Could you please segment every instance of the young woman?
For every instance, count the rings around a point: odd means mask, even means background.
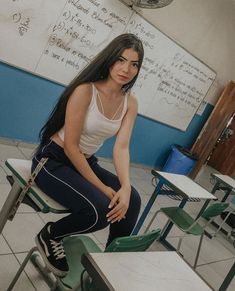
[[[35,169],[41,158],[48,157],[47,161],[37,176],[35,183],[49,196],[71,210],[71,214],[53,223],[47,223],[37,236],[36,241],[39,250],[51,271],[60,276],[64,276],[69,271],[62,243],[63,238],[70,235],[93,232],[104,228],[109,225],[110,230],[107,245],[116,237],[130,235],[136,222],[140,208],[140,198],[136,190],[130,185],[129,172],[129,142],[133,126],[137,113],[137,99],[130,91],[136,80],[143,60],[143,47],[141,42],[134,34],[124,34],[115,38],[72,82],[64,91],[48,120],[40,132],[40,144],[33,159],[32,171]],[[117,176],[100,167],[94,154],[102,145],[105,140],[113,135],[117,135],[113,151],[113,159]]]

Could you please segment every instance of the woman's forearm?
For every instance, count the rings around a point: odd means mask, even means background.
[[[119,181],[121,185],[121,187],[126,188],[127,188],[129,191],[131,186],[130,186],[129,167],[130,162],[129,153],[129,149],[125,147],[121,148],[114,148],[113,156],[114,164]]]

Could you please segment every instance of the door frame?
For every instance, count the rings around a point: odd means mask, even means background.
[[[235,110],[235,83],[231,80],[225,87],[212,112],[209,117],[207,121],[204,125],[196,140],[191,149],[191,152],[196,155],[197,155],[198,159],[190,175],[191,178],[195,178],[198,173],[207,159],[212,150],[216,143],[216,142],[226,126],[233,114]]]

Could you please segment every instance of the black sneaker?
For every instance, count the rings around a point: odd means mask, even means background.
[[[60,277],[63,277],[68,273],[69,269],[66,258],[64,250],[62,243],[62,241],[60,241],[53,239],[49,231],[49,228],[52,223],[50,222],[45,225],[45,226],[39,233],[35,238],[36,244],[43,259],[46,265],[51,272]]]

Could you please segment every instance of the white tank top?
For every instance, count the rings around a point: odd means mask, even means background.
[[[99,111],[97,103],[98,92],[96,88],[92,82],[92,96],[84,122],[84,127],[80,139],[80,144],[79,144],[81,152],[85,154],[90,155],[94,154],[103,144],[105,140],[115,135],[118,131],[121,125],[122,120],[127,110],[127,103],[129,94],[127,92],[124,97],[124,103],[122,113],[119,119],[110,119],[106,117]],[[64,141],[64,126],[59,130],[58,134],[62,141]]]

